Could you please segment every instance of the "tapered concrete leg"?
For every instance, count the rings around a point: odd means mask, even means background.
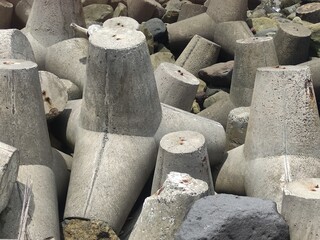
[[[250,106],[251,102],[255,79],[256,71],[258,67],[273,66],[277,66],[278,64],[277,54],[274,45],[272,37],[260,37],[262,38],[253,37],[251,38],[238,40],[237,39],[236,44],[235,61],[233,71],[230,92],[230,98],[234,105],[238,107],[245,106]]]
[[[180,131],[167,134],[161,139],[160,143],[155,171],[153,180],[151,194],[155,193],[160,188],[171,171],[185,173],[187,173],[194,178],[205,181],[208,185],[210,193],[214,193],[213,183],[211,173],[210,165],[205,142],[205,139],[203,135],[197,132],[189,131]]]
[[[218,22],[239,21],[244,21],[246,18],[246,13],[248,9],[248,0],[237,0],[239,1],[229,0],[224,1],[216,0],[211,0],[208,6],[207,13],[215,22],[220,23]]]
[[[169,105],[186,111],[190,111],[200,82],[196,77],[187,71],[185,69],[174,64],[164,62],[160,64],[158,68],[154,71],[158,91],[159,97],[161,102]]]
[[[135,19],[136,20],[140,23],[144,21],[146,21],[153,17],[154,15],[157,11],[157,9],[163,9],[161,5],[161,4],[154,0],[129,0],[127,1],[128,11],[128,16]]]
[[[217,24],[215,28],[214,37],[214,42],[221,46],[221,53],[227,57],[225,58],[231,59],[235,58],[234,57],[236,46],[236,40],[242,39],[246,39],[254,36],[253,34],[246,23],[247,22],[241,21],[232,21],[228,22],[222,22]]]
[[[26,27],[23,31],[29,40],[33,48],[37,63],[40,69],[43,69],[45,65],[45,57],[48,47],[59,42],[76,36],[73,30],[70,26],[71,23],[75,23],[84,27],[84,20],[82,6],[80,0],[47,1],[39,0],[34,0],[34,1]]]
[[[210,163],[211,166],[214,166],[222,162],[224,158],[225,148],[225,133],[224,129],[221,124],[211,120],[201,117],[195,115],[176,108],[171,107],[167,105],[163,104],[162,107],[162,120],[158,129],[155,135],[156,141],[159,143],[162,137],[170,132],[183,131],[187,130],[191,131],[195,131],[200,133],[205,136]]]
[[[103,27],[106,28],[128,28],[134,30],[138,30],[140,25],[139,24],[136,20],[130,17],[122,16],[121,17],[117,17],[106,20],[103,24]]]
[[[284,23],[279,25],[279,29],[274,37],[274,41],[279,61],[279,64],[284,65],[293,65],[297,64],[302,63],[308,60],[309,55],[309,51],[310,39],[311,31],[307,28],[300,24],[294,23]]]
[[[173,49],[177,52],[181,53],[183,49],[184,49],[195,34],[205,38],[213,42],[214,36],[214,31],[216,24],[212,19],[207,13],[203,13],[193,17],[174,23],[167,25],[168,36],[170,48]]]
[[[0,142],[0,214],[7,205],[9,200],[12,192],[13,186],[17,178],[20,158],[19,160],[19,153],[17,149],[13,147]]]
[[[26,227],[27,236],[31,239],[44,239],[52,237],[55,239],[60,239],[57,199],[56,194],[55,178],[51,169],[45,166],[37,165],[20,165],[18,175],[18,180],[14,189],[7,208],[0,214],[0,219],[3,224],[0,225],[0,233],[1,237],[11,239],[17,239],[19,228],[19,221],[21,213],[23,201],[23,194],[26,182],[28,181],[32,184],[30,205],[27,217],[28,218]]]
[[[19,30],[15,29],[9,29],[7,30],[0,30],[0,50],[1,48],[0,57],[2,59],[21,59],[31,61],[33,61],[34,63],[35,59],[34,54],[31,46],[28,40],[24,34]]]
[[[250,112],[250,108],[248,107],[241,107],[239,108],[233,109],[229,114],[226,129],[226,150],[230,150],[244,144],[247,130]]]
[[[302,179],[295,181],[289,183],[285,186],[283,199],[282,204],[282,214],[289,225],[290,235],[290,239],[295,240],[299,240],[303,239],[314,240],[319,239],[320,235],[320,217],[317,211],[320,206],[320,178],[308,178],[306,179]]]
[[[167,239],[174,239],[174,234],[180,226],[185,216],[192,205],[195,201],[208,194],[208,187],[206,183],[200,180],[192,178],[190,175],[183,173],[171,172],[164,183],[163,187],[154,194],[145,200],[141,214],[129,238],[131,240]]]
[[[79,87],[82,91],[85,83],[86,77],[86,66],[88,51],[88,40],[83,38],[74,38],[66,40],[56,43],[48,48],[45,60],[45,69],[55,74],[60,78],[67,79],[71,81]]]
[[[21,60],[0,60],[0,116],[0,141],[13,146],[19,149],[21,160],[20,164],[40,164],[50,166],[52,165],[52,156],[51,149],[42,99],[37,65],[32,62]]]
[[[75,152],[74,159],[76,159],[73,164],[67,199],[64,218],[98,219],[107,222],[117,234],[122,227],[136,200],[155,165],[156,154],[157,150],[155,140],[150,137],[139,137],[101,133],[83,130],[77,142]]]
[[[311,60],[300,64],[300,65],[309,66],[310,68],[313,85],[317,101],[319,102],[320,98],[320,67],[319,69],[320,62],[320,58],[315,58]]]
[[[87,71],[87,80],[82,103],[81,116],[81,126],[87,130],[98,131],[106,131],[110,133],[143,136],[152,136],[157,129],[161,119],[161,109],[152,67],[144,36],[141,32],[124,28],[115,28],[106,30],[103,29],[94,33],[90,38],[89,53]]]
[[[10,28],[11,26],[12,17],[13,9],[13,4],[5,0],[0,0],[0,17],[1,15],[0,24],[0,29]]]
[[[220,46],[198,35],[195,35],[188,44],[179,57],[176,61],[175,64],[182,67],[197,77],[200,69],[213,65],[217,60],[220,50]]]

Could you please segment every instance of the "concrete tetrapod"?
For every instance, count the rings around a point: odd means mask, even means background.
[[[161,102],[180,109],[187,111],[191,111],[192,104],[195,98],[198,87],[200,83],[198,79],[193,75],[183,68],[171,63],[164,62],[160,64],[158,68],[154,71],[159,97]]]
[[[27,230],[31,239],[42,239],[52,236],[59,240],[59,229],[56,186],[53,172],[51,168],[53,163],[52,154],[48,133],[42,100],[40,84],[37,66],[35,63],[23,60],[5,59],[0,61],[0,116],[0,141],[18,148],[20,152],[20,165],[18,175],[19,184],[25,184],[29,178],[34,186],[31,199],[32,203],[28,213],[29,219],[27,226]],[[1,236],[9,238],[17,238],[18,230],[12,222],[18,221],[21,212],[19,206],[23,201],[19,198],[15,199],[11,198],[8,208],[1,215],[1,221],[7,222],[0,229]]]
[[[208,185],[210,194],[214,193],[213,183],[207,150],[204,136],[198,132],[190,131],[180,131],[167,134],[161,139],[158,152],[157,161],[154,174],[151,192],[153,194],[162,186],[168,174],[172,171],[176,172],[187,173],[194,178],[205,181]]]
[[[286,185],[284,189],[284,193],[282,204],[282,214],[289,225],[290,235],[290,240],[315,240],[319,239],[320,235],[320,216],[317,210],[320,206],[320,178],[308,178],[306,179],[300,179],[296,181],[291,182]]]
[[[220,46],[215,43],[204,38],[198,35],[195,35],[188,44],[178,58],[175,63],[177,65],[182,67],[197,77],[200,69],[213,65],[217,61],[219,54],[220,50]]]
[[[75,37],[75,33],[70,26],[71,23],[75,23],[84,27],[84,19],[80,0],[47,1],[39,0],[34,0],[32,8],[26,26],[23,30],[29,40],[34,52],[37,64],[38,64],[40,69],[43,69],[45,65],[45,57],[48,47],[59,42],[70,38]]]
[[[245,194],[249,196],[258,197],[275,201],[280,211],[281,207],[283,186],[290,181],[319,176],[320,172],[319,148],[320,140],[320,122],[309,67],[305,66],[280,66],[273,67],[258,68],[256,78],[245,144],[228,152],[228,156],[218,176],[215,187],[217,192],[235,192],[239,194]]]
[[[115,231],[119,232],[155,165],[156,153],[156,143],[153,137],[161,121],[161,108],[158,96],[152,68],[144,35],[138,31],[125,28],[115,28],[106,30],[102,29],[95,32],[90,36],[89,53],[87,68],[87,81],[82,102],[80,117],[80,126],[78,130],[71,176],[64,217],[66,218],[97,219],[107,222]]]
[[[154,239],[165,240],[174,239],[174,235],[175,233],[182,223],[185,216],[194,202],[204,196],[208,195],[208,185],[203,181],[193,178],[188,174],[176,172],[170,172],[167,176],[162,188],[157,191],[156,193],[145,199],[142,211],[128,240],[145,240]]]
[[[17,149],[4,143],[0,142],[0,214],[7,205],[13,189],[14,184],[17,178],[18,171],[19,165],[19,153]]]

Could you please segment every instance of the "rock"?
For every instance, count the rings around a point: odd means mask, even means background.
[[[201,111],[200,106],[194,99],[194,103],[193,101],[191,112],[195,114],[197,114]]]
[[[209,107],[221,99],[222,96],[220,94],[216,94],[221,91],[217,91],[216,93],[212,94],[212,95],[207,97],[204,101],[204,105],[203,103],[204,108],[208,108]]]
[[[174,63],[175,61],[173,54],[170,52],[157,52],[157,53],[150,55],[152,65],[154,70],[157,69],[160,64],[164,62]]]
[[[154,18],[142,23],[140,27],[143,28],[147,28],[152,35],[154,40],[155,41],[163,43],[166,43],[168,39],[166,26],[162,20],[158,18]]]
[[[262,17],[258,18],[251,18],[252,26],[256,32],[258,32],[267,29],[273,28],[277,28],[277,22],[273,19],[271,19],[267,17]]]
[[[230,88],[232,73],[234,62],[235,61],[227,61],[229,62],[218,63],[208,67],[201,69],[200,70],[198,74],[200,79],[206,82],[207,86],[210,88],[221,87],[226,88]]]
[[[268,200],[263,200],[256,198],[242,197],[233,195],[221,194],[205,197],[195,202],[191,208],[175,237],[175,240],[218,239],[231,239],[235,240],[254,239],[285,240],[289,240],[290,239],[288,226],[282,216],[277,212],[275,203]]]
[[[142,32],[145,36],[147,45],[148,46],[149,54],[153,54],[154,52],[155,45],[154,41],[153,36],[149,30],[149,29],[144,26],[145,25],[140,24],[140,25],[138,30]]]
[[[166,11],[163,17],[162,18],[163,22],[168,23],[173,23],[177,21],[179,16],[179,13],[181,9],[182,5],[186,4],[187,3],[191,3],[190,1],[186,0],[169,0],[166,5],[165,9]]]
[[[98,239],[109,240],[119,240],[119,239],[115,233],[108,225],[108,224],[102,221],[96,220],[95,220],[70,219],[72,220],[65,220],[64,223],[63,229],[64,239],[67,240],[75,240],[79,239],[94,240]]]
[[[286,8],[299,3],[302,1],[300,0],[281,0],[281,2],[280,7],[282,8]]]
[[[110,5],[104,4],[90,4],[92,5],[85,6],[83,9],[86,25],[88,27],[93,24],[103,23],[105,21],[113,16],[113,9]]]

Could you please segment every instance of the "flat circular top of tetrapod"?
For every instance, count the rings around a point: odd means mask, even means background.
[[[166,62],[164,62],[160,64],[156,71],[163,71],[173,77],[173,78],[185,83],[192,85],[199,85],[200,83],[200,81],[192,74],[183,68],[172,63]]]
[[[279,24],[279,29],[280,29],[284,32],[285,32],[290,35],[297,37],[308,37],[310,36],[312,32],[309,29],[302,25],[297,23],[283,23]]]
[[[205,139],[203,135],[197,132],[191,131],[176,131],[178,132],[174,132],[167,134],[161,139],[160,144],[161,148],[167,151],[167,152],[180,154],[191,153],[196,151],[203,147],[205,143]]]
[[[305,179],[301,179],[287,183],[284,189],[284,194],[287,195],[291,195],[299,197],[306,199],[320,199],[320,178],[303,178]]]
[[[296,9],[296,12],[299,14],[303,14],[308,13],[315,12],[320,10],[320,3],[314,2],[310,3],[308,3],[301,6]]]
[[[310,71],[310,70],[309,66],[297,65],[277,65],[279,66],[263,67],[257,68],[257,71],[262,72],[293,72]]]
[[[117,17],[106,20],[103,24],[103,28],[126,28],[136,30],[139,28],[139,23],[134,19],[129,17],[121,16],[119,17]]]
[[[259,43],[264,42],[271,41],[274,39],[271,37],[250,37],[248,38],[236,40],[236,43],[239,44],[248,44]]]
[[[0,69],[6,69],[10,70],[21,69],[25,69],[36,68],[37,66],[37,64],[33,62],[20,59],[1,59],[0,62]]]
[[[115,50],[128,49],[133,48],[145,42],[145,37],[143,33],[139,31],[129,29],[125,28],[114,28],[106,29],[108,28],[103,28],[93,33],[89,38],[90,43],[98,47],[105,49],[111,49]]]

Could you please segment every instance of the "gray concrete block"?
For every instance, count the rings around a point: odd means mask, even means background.
[[[248,7],[248,1],[246,0],[241,0],[237,1],[231,0],[227,0],[223,2],[219,0],[211,0],[208,6],[207,13],[216,23],[222,22],[235,21],[244,21],[246,18],[246,14]]]
[[[244,144],[247,130],[250,112],[250,108],[248,107],[239,107],[241,108],[236,108],[230,111],[228,118],[226,129],[226,150],[230,150]]]
[[[320,178],[308,178],[306,179],[300,179],[286,184],[284,188],[282,206],[282,214],[287,222],[289,226],[291,240],[299,240],[303,239],[314,240],[319,239],[320,235],[320,217],[317,211],[320,205]]]
[[[11,27],[12,15],[14,7],[13,4],[5,0],[0,0],[0,13],[1,17],[0,22],[0,29],[12,28]]]
[[[188,44],[183,51],[176,61],[175,64],[182,67],[197,77],[200,69],[210,66],[216,62],[218,58],[220,50],[220,46],[213,42],[202,37],[198,35],[195,35]]]
[[[184,173],[172,172],[168,174],[168,176],[161,189],[160,189],[154,194],[147,198],[144,202],[142,211],[134,228],[129,238],[131,240],[145,240],[154,239],[165,240],[174,239],[174,234],[181,224],[185,216],[192,205],[195,201],[208,194],[208,187],[206,183],[200,180],[192,178],[190,175]]]
[[[177,21],[181,21],[188,18],[198,15],[202,13],[205,13],[207,9],[207,7],[206,7],[201,4],[183,4],[181,7]]]
[[[169,173],[172,172],[188,173],[193,178],[202,180],[208,184],[209,193],[213,194],[214,190],[209,159],[204,136],[198,132],[190,131],[179,131],[166,134],[160,141],[156,165],[153,180],[151,192],[152,194],[162,187]]]
[[[242,197],[233,195],[219,194],[217,195],[205,197],[195,202],[191,208],[175,237],[176,240],[216,239],[232,239],[236,240],[255,239],[289,240],[290,239],[288,226],[282,216],[277,212],[275,203],[271,201],[258,199],[259,198]]]
[[[284,23],[279,25],[279,29],[274,37],[274,42],[278,57],[279,64],[284,65],[293,65],[297,64],[302,63],[308,60],[309,55],[309,51],[310,39],[311,31],[307,28],[300,24],[294,23]]]
[[[50,72],[54,73],[56,75],[60,78],[70,80],[82,90],[86,79],[86,67],[88,51],[88,40],[81,38],[73,38],[71,39],[65,40],[53,45],[48,48],[45,60],[45,69]]]
[[[23,30],[29,40],[34,52],[37,64],[41,70],[45,67],[45,56],[47,52],[47,48],[59,42],[76,36],[72,28],[69,27],[71,23],[75,23],[81,26],[85,26],[82,8],[80,0],[64,1],[54,1],[46,2],[39,0],[34,0],[34,2],[26,26]]]
[[[232,76],[231,86],[230,91],[230,98],[233,104],[238,107],[246,106],[250,106],[251,102],[257,67],[278,66],[278,60],[277,55],[273,41],[272,37],[253,37],[251,38],[236,40],[235,61]]]
[[[15,29],[9,29],[7,30],[0,30],[0,58],[5,59],[5,58],[10,59],[21,59],[31,61],[33,61],[34,63],[35,59],[34,54],[31,46],[28,40],[24,34],[19,30]]]
[[[4,210],[8,203],[13,189],[14,184],[17,178],[20,158],[19,160],[19,153],[17,149],[4,143],[0,142],[0,213]]]
[[[193,75],[187,71],[183,68],[171,63],[161,63],[154,73],[158,91],[159,97],[161,102],[169,105],[186,111],[190,111],[192,106],[193,101],[194,101],[199,84],[199,80]]]
[[[129,17],[123,16],[119,17],[113,18],[107,20],[103,23],[103,27],[106,28],[124,28],[122,27],[128,28],[134,30],[138,30],[139,28],[139,23],[134,19]]]
[[[31,164],[52,166],[52,158],[48,132],[43,103],[37,65],[32,62],[22,60],[6,59],[0,61],[0,102],[2,107],[0,109],[0,141],[13,146],[19,149],[21,164]]]

